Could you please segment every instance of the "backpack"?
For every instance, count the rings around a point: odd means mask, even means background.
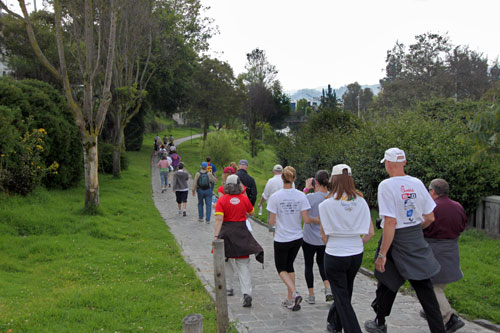
[[[205,190],[209,188],[210,188],[210,179],[208,173],[200,173],[200,178],[199,176],[197,184],[200,189]]]

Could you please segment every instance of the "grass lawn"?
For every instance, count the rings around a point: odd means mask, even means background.
[[[151,195],[150,161],[151,145],[145,145],[142,151],[127,153],[130,161],[129,169],[123,172],[119,180],[107,175],[100,175],[100,195],[102,214],[95,216],[82,215],[84,196],[84,186],[64,191],[48,191],[40,188],[26,197],[15,196],[11,197],[0,196],[0,331],[46,332],[133,331],[182,331],[182,318],[191,313],[201,313],[204,318],[205,331],[215,331],[215,313],[213,303],[192,268],[186,264],[174,239],[154,205]]]

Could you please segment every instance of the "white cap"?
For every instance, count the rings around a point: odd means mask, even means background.
[[[347,173],[350,177],[352,174],[351,169],[348,165],[344,164],[338,164],[333,167],[332,170],[331,176],[340,175],[342,175],[344,169],[347,169]]]
[[[236,174],[232,174],[234,175],[229,175],[226,180],[226,184],[238,184],[240,183],[239,178]]]
[[[380,163],[384,163],[385,161],[394,162],[402,162],[406,161],[405,152],[402,150],[398,148],[390,148],[385,151],[384,157],[380,162]]]
[[[273,167],[273,171],[279,171],[279,172],[283,171],[283,167],[279,164],[277,164]]]

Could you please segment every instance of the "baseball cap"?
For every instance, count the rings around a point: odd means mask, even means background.
[[[175,146],[171,146],[170,149],[170,151],[175,151],[176,149],[176,147]]]
[[[223,173],[235,174],[236,172],[233,167],[229,166],[227,167],[225,167],[223,171]]]
[[[277,164],[273,167],[273,171],[281,171],[279,172],[283,171],[283,167],[279,164]]]
[[[201,164],[201,168],[207,168],[208,166],[207,162],[202,162]]]
[[[344,169],[347,169],[347,173],[350,177],[352,174],[351,169],[348,165],[344,164],[337,164],[339,165],[335,165],[332,169],[332,171],[331,175],[333,176],[338,175],[342,175]]]
[[[247,160],[243,160],[245,159],[239,161],[239,165],[244,165],[248,166],[249,165]]]
[[[385,161],[394,162],[402,162],[406,161],[405,152],[402,150],[398,148],[394,147],[394,148],[387,149],[385,152],[384,157],[380,162],[380,163],[384,163]]]
[[[229,175],[226,180],[226,184],[239,184],[240,182],[240,181],[238,176],[234,174],[235,175]]]

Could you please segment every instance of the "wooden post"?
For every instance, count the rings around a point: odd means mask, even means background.
[[[183,318],[183,333],[203,333],[203,316],[200,314],[190,314]]]
[[[212,242],[214,257],[214,278],[216,302],[217,333],[225,333],[229,325],[227,302],[226,281],[225,277],[224,264],[225,260],[224,247],[224,240],[218,239]]]

